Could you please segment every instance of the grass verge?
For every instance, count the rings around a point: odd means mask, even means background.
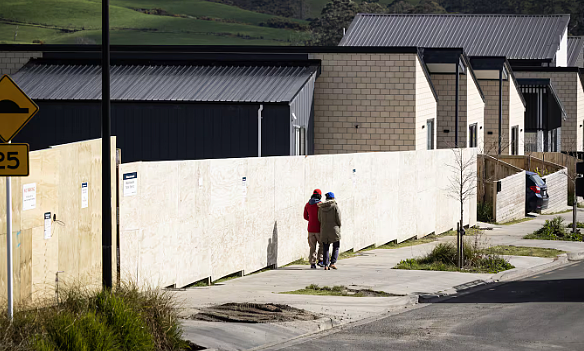
[[[467,239],[465,242],[463,255],[465,264],[462,270],[459,270],[456,265],[457,262],[456,245],[451,242],[440,243],[429,253],[422,257],[402,260],[394,269],[419,270],[448,271],[457,271],[477,273],[496,273],[514,268],[508,261],[496,254],[487,253],[481,248],[478,240],[472,241]]]
[[[486,253],[499,255],[520,256],[527,256],[538,257],[553,258],[560,254],[565,253],[565,252],[560,250],[554,249],[545,248],[529,247],[507,246],[495,246],[484,250]]]
[[[584,237],[582,233],[572,233],[566,230],[566,226],[564,222],[564,219],[558,216],[550,220],[546,220],[546,221],[542,227],[536,231],[523,237],[525,239],[553,240],[570,241],[584,241]]]
[[[512,225],[521,223],[529,221],[535,219],[532,217],[526,217],[524,218],[518,219],[506,222],[500,223],[497,222],[496,224],[499,225]]]
[[[556,212],[541,214],[545,216],[554,215],[562,214],[572,212],[572,209],[569,209],[565,210]]]
[[[101,291],[80,285],[62,290],[61,300],[58,305],[46,303],[33,305],[21,306],[16,310],[12,324],[5,316],[4,310],[0,319],[0,350],[28,351],[127,350],[143,350],[148,351],[169,350],[189,350],[189,345],[182,338],[182,331],[178,322],[177,306],[171,294],[160,290],[143,290],[132,284],[123,284],[110,291]]]
[[[321,287],[315,284],[311,284],[303,289],[295,290],[296,291],[283,292],[280,294],[290,294],[307,295],[330,296],[337,296],[360,297],[388,297],[393,295],[383,292],[379,291],[367,290],[355,290],[349,289],[344,286],[335,286],[331,287],[325,286]]]

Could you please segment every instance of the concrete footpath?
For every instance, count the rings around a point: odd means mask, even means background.
[[[451,294],[491,282],[510,280],[565,264],[572,260],[584,259],[584,243],[521,239],[523,236],[540,228],[547,219],[552,219],[554,215],[545,215],[526,222],[510,225],[485,225],[493,229],[484,231],[483,240],[490,245],[507,245],[554,248],[570,253],[556,258],[546,258],[509,256],[509,261],[517,268],[497,274],[484,274],[448,272],[393,270],[394,266],[402,260],[420,256],[428,252],[441,241],[454,240],[454,237],[442,237],[436,242],[393,249],[380,249],[363,252],[360,256],[338,261],[337,271],[312,270],[307,266],[289,266],[224,282],[210,287],[199,287],[175,292],[182,305],[183,326],[186,338],[197,344],[211,349],[232,350],[260,349],[264,346],[281,343],[287,340],[391,312],[407,310],[417,303],[420,296],[438,296]],[[198,312],[200,308],[230,302],[253,303],[273,303],[284,304],[319,314],[321,318],[315,321],[255,324],[190,321],[188,317]],[[390,297],[340,297],[279,294],[283,292],[301,289],[311,284],[326,286],[343,285],[349,288],[382,291],[395,295]],[[560,214],[570,224],[572,213]],[[584,215],[579,209],[579,218]]]

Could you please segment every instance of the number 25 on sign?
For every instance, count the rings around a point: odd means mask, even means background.
[[[0,144],[0,176],[29,176],[29,145],[27,144],[13,143],[15,144]]]

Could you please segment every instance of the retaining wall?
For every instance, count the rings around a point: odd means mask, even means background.
[[[495,220],[500,223],[502,223],[526,217],[525,216],[526,176],[525,170],[500,180],[501,186],[496,195],[496,216]]]
[[[563,168],[565,169],[546,176],[542,178],[547,183],[549,197],[548,208],[541,212],[546,213],[550,213],[559,212],[565,210],[568,202],[568,182],[567,169]]]
[[[271,265],[281,266],[308,255],[307,223],[303,218],[303,209],[314,188],[320,188],[323,192],[332,191],[336,194],[342,217],[341,250],[358,250],[373,244],[382,244],[395,240],[400,242],[412,237],[443,232],[455,227],[461,211],[457,201],[449,197],[450,178],[454,173],[446,166],[456,163],[453,150],[420,151],[311,156],[307,157],[276,157],[193,161],[139,162],[120,165],[120,229],[121,277],[156,286],[184,286],[209,277],[213,280],[238,272],[250,273]],[[465,204],[465,224],[475,225],[476,220],[476,195]],[[464,158],[476,161],[476,149],[464,149]],[[123,177],[135,172],[138,178],[124,184]],[[135,185],[135,193],[130,190]]]

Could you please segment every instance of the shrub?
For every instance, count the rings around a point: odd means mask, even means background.
[[[481,247],[480,237],[476,236],[474,241],[470,239],[465,239],[463,248],[464,268],[466,271],[495,273],[514,268],[508,261],[496,254],[489,253]],[[395,267],[399,269],[417,269],[424,270],[453,271],[457,270],[457,249],[454,242],[441,243],[434,247],[432,251],[423,257],[403,260]]]
[[[576,227],[579,228],[584,228],[584,223],[578,221],[577,223],[576,221]],[[572,222],[567,225],[566,224],[566,228],[572,228],[573,224],[573,222]]]
[[[154,343],[145,322],[140,313],[134,310],[124,302],[122,298],[115,295],[110,292],[105,291],[98,294],[96,301],[97,311],[104,316],[110,326],[117,333],[118,339],[124,350],[131,351],[147,351],[154,350]]]
[[[75,319],[75,317],[69,312],[64,312],[57,315],[47,329],[48,335],[48,342],[43,346],[48,346],[50,341],[54,345],[57,350],[64,351],[94,351],[89,348],[79,324]]]
[[[95,351],[156,350],[165,351],[189,349],[189,344],[182,340],[182,334],[173,297],[166,292],[158,290],[142,290],[131,284],[123,284],[110,291],[101,291],[81,286],[69,287],[61,291],[60,305],[53,305],[54,300],[41,304],[16,307],[12,324],[6,317],[5,311],[0,311],[0,351],[57,351],[80,350]]]
[[[488,203],[479,202],[477,205],[477,217],[478,221],[483,222],[490,223],[494,222],[493,213],[493,208],[492,204]]]
[[[525,236],[524,239],[533,239],[554,240],[577,241],[584,241],[582,233],[571,233],[566,230],[566,226],[564,223],[564,219],[558,216],[550,220],[546,220],[543,226],[539,229],[531,234]]]

